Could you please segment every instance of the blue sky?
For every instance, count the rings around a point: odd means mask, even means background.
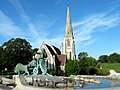
[[[63,41],[65,34],[66,17],[67,13],[68,0],[0,0],[0,45],[1,45],[6,41],[12,38],[23,38],[30,42],[33,48],[39,48],[42,42],[44,41],[45,43],[52,44],[58,47],[59,48],[61,48],[61,44]],[[88,52],[89,55],[94,57],[96,58],[104,54],[110,54],[114,52],[120,53],[120,39],[119,41],[120,33],[120,0],[70,0],[71,17],[75,41],[76,54],[78,55],[78,53],[84,51]]]

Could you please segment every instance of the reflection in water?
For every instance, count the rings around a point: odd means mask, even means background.
[[[82,85],[81,84],[80,82],[80,86],[81,86],[83,86],[79,88],[83,89],[81,88],[86,89],[99,88],[105,88],[116,87],[120,87],[120,80],[115,80],[103,79],[99,79],[97,80],[101,80],[102,83],[100,84],[89,83],[85,83]]]
[[[63,83],[67,85],[67,86],[61,88],[67,88],[65,89],[70,88],[74,88],[75,90],[84,89],[88,89],[101,88],[105,88],[116,87],[120,87],[120,80],[114,80],[104,79],[100,79],[96,78],[96,80],[100,80],[102,83],[101,84],[97,84],[88,82],[80,81],[76,81],[68,80]],[[59,87],[55,87],[53,83],[54,82],[42,81],[38,80],[34,80],[31,84],[30,82],[29,85],[40,87],[56,88],[57,88]]]
[[[110,83],[111,86],[120,86],[120,80],[111,80]]]
[[[105,88],[116,87],[120,87],[120,80],[116,80],[102,79],[96,79],[99,80],[103,83],[99,84],[98,84],[86,82],[81,81],[83,82],[79,81],[80,82],[76,81],[76,84],[74,88],[79,89],[90,89],[101,88]]]

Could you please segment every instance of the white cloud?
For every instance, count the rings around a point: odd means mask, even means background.
[[[63,35],[58,35],[60,36],[56,35],[54,38],[44,37],[40,38],[42,37],[37,38],[33,41],[31,42],[32,46],[37,47],[39,48],[42,43],[45,42],[45,43],[54,45],[58,47],[58,48],[61,47],[63,40]]]
[[[16,37],[16,36],[20,37],[24,37],[29,40],[33,47],[38,47],[41,43],[41,42],[45,41],[46,43],[50,43],[55,45],[59,47],[60,47],[60,45],[63,41],[63,34],[59,35],[54,35],[54,37],[52,38],[49,37],[50,34],[53,34],[47,29],[51,29],[50,28],[56,21],[49,18],[45,15],[41,14],[37,16],[33,21],[31,16],[30,18],[26,13],[24,8],[21,3],[17,0],[13,1],[14,0],[9,0],[10,2],[15,8],[19,14],[23,21],[27,26],[27,30],[24,32],[23,33],[21,27],[19,27],[7,16],[1,11],[0,12],[0,34],[6,36]],[[76,22],[73,23],[74,33],[76,45],[78,48],[78,45],[82,44],[83,45],[88,45],[94,43],[96,39],[93,35],[94,32],[98,32],[106,30],[115,26],[119,24],[120,20],[120,15],[118,14],[111,14],[110,16],[106,13],[101,13],[103,14],[98,13],[100,14],[95,14],[88,17],[80,21]],[[61,2],[63,2],[59,0],[58,1],[59,4],[59,1]]]
[[[37,31],[35,26],[34,25],[31,21],[31,19],[26,13],[24,8],[21,4],[19,0],[14,0],[16,1],[10,0],[8,1],[14,6],[21,17],[23,21],[27,24],[29,32],[30,32],[36,36],[38,36],[38,31]]]
[[[27,26],[27,28],[25,29],[22,27],[17,26],[16,24],[17,23],[13,21],[10,17],[6,15],[1,11],[0,12],[0,27],[1,27],[0,31],[0,35],[4,36],[6,39],[10,38],[21,37],[19,38],[24,38],[28,40],[29,40],[29,41],[33,47],[39,47],[39,46],[43,40],[44,41],[47,43],[49,43],[51,40],[51,44],[52,43],[56,45],[59,46],[59,42],[57,41],[61,41],[62,37],[57,37],[57,35],[54,35],[55,38],[49,38],[49,36],[51,33],[49,32],[52,32],[48,30],[56,21],[57,20],[53,20],[49,18],[45,15],[41,14],[36,17],[37,18],[33,20],[32,19],[31,17],[27,16],[27,15],[24,8],[18,0],[15,1],[9,0],[10,2],[15,8],[22,19],[23,23],[25,23]],[[32,23],[31,20],[33,21]]]
[[[22,34],[20,29],[10,18],[1,11],[0,12],[0,35],[5,37],[6,36],[13,37],[20,36],[17,34],[21,33]]]
[[[107,30],[110,28],[114,27],[120,23],[120,14],[106,15],[108,14],[104,13],[102,14],[98,14],[92,15],[88,17],[81,21],[73,23],[74,31],[75,40],[77,44],[84,44],[82,45],[86,44],[84,45],[89,44],[93,44],[91,43],[95,42],[95,37],[93,35],[94,32],[98,32],[102,31]]]
[[[28,38],[31,43],[33,47],[35,47],[39,46],[42,41],[44,41],[49,42],[49,41],[53,42],[56,40],[54,39],[49,39],[49,34],[51,34],[49,30],[48,30],[55,22],[55,20],[53,20],[47,17],[46,15],[42,14],[35,16],[37,17],[32,20],[32,17],[29,17],[26,13],[25,9],[22,5],[19,0],[13,1],[14,0],[9,0],[9,1],[15,8],[20,16],[27,26],[28,26],[26,31],[24,33],[25,37]]]

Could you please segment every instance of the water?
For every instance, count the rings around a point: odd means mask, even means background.
[[[120,87],[120,80],[116,80],[102,79],[97,79],[95,80],[99,80],[103,83],[99,84],[90,83],[86,84],[83,84],[83,87],[80,87],[80,83],[78,81],[76,84],[76,86],[77,84],[76,89],[90,89],[103,88],[107,88],[116,87]]]
[[[77,81],[75,86],[70,88],[73,88],[77,90],[81,89],[79,90],[84,89],[91,89],[104,88],[102,89],[107,88],[116,87],[120,87],[120,80],[111,80],[107,79],[95,78],[95,80],[97,80],[101,81],[101,84],[89,83],[85,83],[87,82],[82,83],[79,81]],[[52,86],[52,82],[51,84],[48,82],[39,82],[37,83],[35,84],[37,85],[30,84],[33,86],[42,87],[51,88]],[[56,88],[58,87],[53,87]],[[66,88],[68,87],[63,87]]]

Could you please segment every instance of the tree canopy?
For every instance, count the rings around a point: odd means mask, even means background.
[[[37,53],[38,49],[39,48],[35,48],[33,49],[32,50],[32,56],[33,56]]]
[[[80,74],[79,73],[79,69],[80,70],[78,66],[78,61],[74,60],[69,60],[66,66],[65,65],[65,69],[67,76],[74,75]]]
[[[99,62],[104,63],[120,63],[120,54],[116,53],[112,53],[114,54],[106,55],[101,55],[98,60]]]
[[[88,53],[86,52],[80,52],[78,55],[78,59],[80,59],[88,56]]]
[[[1,45],[1,51],[0,49],[1,53],[0,63],[1,67],[11,69],[13,69],[17,63],[27,64],[29,60],[30,61],[32,58],[32,52],[31,54],[32,50],[31,47],[32,47],[29,42],[28,43],[25,39],[17,38],[15,39],[13,38],[8,41],[3,43],[2,47]]]
[[[79,53],[80,58],[78,59],[80,60],[68,60],[68,62],[65,67],[66,74],[69,76],[70,75],[76,75],[80,74],[82,75],[85,74],[83,75],[87,74],[85,75],[92,74],[96,74],[97,72],[97,71],[96,67],[97,63],[96,59],[92,57],[88,57],[88,56],[87,52],[83,52]]]
[[[108,58],[109,60],[109,56],[107,55],[101,55],[98,60],[98,61],[102,63],[107,62],[109,62]]]
[[[110,54],[109,57],[109,62],[114,63],[120,63],[120,54],[116,53],[112,53],[114,54]]]

